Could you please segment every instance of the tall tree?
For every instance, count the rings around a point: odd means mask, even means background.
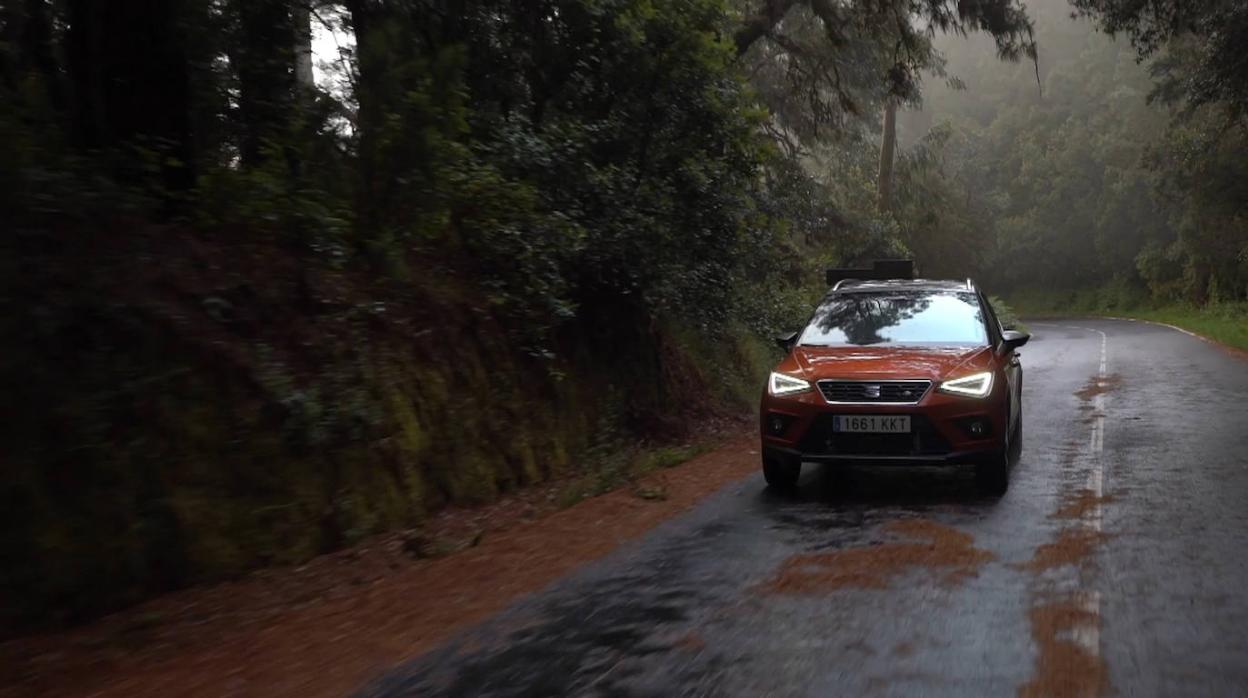
[[[295,64],[294,69],[295,81],[299,89],[306,92],[315,91],[315,83],[313,70],[312,23],[312,11],[311,0],[296,0],[292,9],[292,17],[295,36],[294,50],[295,54]]]
[[[885,100],[883,111],[883,129],[880,153],[878,180],[878,195],[877,202],[878,210],[882,213],[888,211],[891,205],[893,185],[893,176],[896,142],[896,126],[897,104],[894,99],[889,98]]]
[[[244,165],[255,166],[263,164],[271,154],[288,140],[292,119],[296,113],[295,86],[295,61],[297,34],[290,0],[232,0],[231,10],[237,23],[237,36],[231,58],[239,83],[238,115],[242,131],[240,154]]]
[[[178,189],[188,189],[195,181],[195,163],[189,57],[187,53],[186,0],[133,0],[119,3],[106,0],[67,0],[68,17],[67,42],[68,67],[73,93],[73,131],[76,143],[87,150],[112,150],[125,147],[141,147],[156,155],[165,185]],[[129,179],[142,178],[146,169],[128,163],[132,161],[122,157],[117,173]]]

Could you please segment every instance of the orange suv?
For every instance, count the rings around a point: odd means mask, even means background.
[[[974,464],[979,485],[997,495],[1007,490],[1010,466],[1021,448],[1021,402],[1022,368],[1016,350],[1028,341],[1029,334],[1002,328],[987,297],[970,281],[912,280],[912,265],[906,261],[886,261],[864,270],[828,270],[828,280],[832,287],[803,331],[778,338],[787,355],[769,376],[760,409],[764,476],[773,488],[795,485],[803,463],[852,464]]]

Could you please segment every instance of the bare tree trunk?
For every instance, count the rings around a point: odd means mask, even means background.
[[[114,4],[103,0],[68,0],[67,42],[68,73],[73,91],[73,131],[75,143],[84,151],[139,146],[159,153],[164,184],[172,189],[186,189],[193,185],[195,157],[191,107],[191,86],[185,23],[186,0],[131,0]],[[142,168],[124,168],[117,173],[124,178],[145,178]]]
[[[310,93],[315,90],[315,82],[313,70],[312,32],[311,17],[311,0],[299,0],[293,6],[293,19],[295,38],[294,52],[295,56],[294,70],[297,87],[306,93]]]
[[[295,39],[289,7],[286,0],[233,0],[232,8],[237,14],[241,31],[239,49],[231,58],[239,79],[238,113],[244,129],[240,148],[243,164],[247,166],[259,166],[267,160],[273,149],[285,145],[290,139],[289,130],[294,110],[294,87]]]
[[[894,165],[896,141],[896,115],[897,105],[895,100],[891,97],[886,100],[884,110],[883,136],[880,153],[878,185],[878,210],[883,213],[890,209],[892,200]]]
[[[378,160],[380,156],[377,150],[378,130],[382,127],[383,113],[380,83],[386,72],[386,62],[376,41],[380,23],[386,18],[384,13],[388,8],[373,0],[345,0],[355,38],[357,80],[355,94],[357,106],[356,123],[359,181],[356,194],[356,221],[357,235],[364,240],[375,234],[381,217],[379,211],[380,187],[378,181]]]

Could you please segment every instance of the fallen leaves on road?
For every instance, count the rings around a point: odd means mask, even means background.
[[[1122,377],[1118,374],[1111,374],[1104,376],[1093,376],[1084,387],[1074,393],[1076,396],[1085,401],[1089,401],[1098,395],[1110,392],[1120,386],[1122,382]]]
[[[1030,561],[1022,564],[1020,568],[1037,573],[1063,566],[1081,564],[1094,552],[1095,548],[1109,536],[1099,531],[1083,528],[1063,530],[1055,541],[1043,545],[1038,548]]]
[[[1032,608],[1029,614],[1032,636],[1039,650],[1034,678],[1019,689],[1019,698],[1091,698],[1102,694],[1108,689],[1108,677],[1106,665],[1098,652],[1091,651],[1085,644],[1095,642],[1101,619],[1080,596],[1075,596]]]
[[[766,591],[779,594],[816,594],[847,588],[886,589],[892,579],[912,569],[925,569],[940,573],[942,583],[956,585],[977,574],[980,566],[996,557],[990,552],[974,547],[972,535],[928,520],[910,520],[891,523],[884,528],[889,533],[916,540],[912,542],[891,542],[824,553],[794,555],[785,561],[771,580],[763,586]]]
[[[1047,581],[1050,591],[1037,594],[1029,614],[1032,637],[1038,650],[1033,678],[1018,689],[1019,698],[1093,698],[1106,694],[1110,687],[1107,668],[1098,648],[1101,623],[1099,597],[1095,591],[1054,594],[1052,576]],[[1066,494],[1050,518],[1067,522],[1053,541],[1037,548],[1030,561],[1016,566],[1037,576],[1059,568],[1082,576],[1097,547],[1111,536],[1101,531],[1101,506],[1113,500],[1112,496],[1099,494],[1099,485],[1096,490],[1086,487]],[[1104,382],[1090,384],[1081,396],[1085,401],[1116,383],[1116,379],[1108,385]]]
[[[1050,517],[1056,519],[1083,519],[1098,507],[1113,501],[1113,496],[1109,495],[1097,496],[1092,490],[1084,488],[1066,497],[1062,505]]]

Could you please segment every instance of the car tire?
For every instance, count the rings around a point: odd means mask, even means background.
[[[771,457],[764,459],[763,464],[764,477],[768,485],[773,488],[784,490],[793,488],[797,484],[801,470],[800,462],[789,459]]]
[[[976,482],[980,490],[987,494],[996,495],[1002,495],[1007,491],[1009,483],[1009,467],[1010,461],[1008,445],[998,454],[991,456],[976,464],[975,469]]]
[[[1021,411],[1016,422],[1015,426],[1010,435],[1009,448],[1009,455],[1011,463],[1016,463],[1021,456],[1023,445],[1023,421]]]
[[[999,453],[990,456],[976,464],[975,471],[976,481],[981,491],[987,494],[1002,496],[1008,489],[1011,466],[1016,462],[1021,454],[1022,442],[1022,416],[1021,411],[1012,429],[1007,433],[1007,441]],[[1009,414],[1005,420],[1009,423]]]

